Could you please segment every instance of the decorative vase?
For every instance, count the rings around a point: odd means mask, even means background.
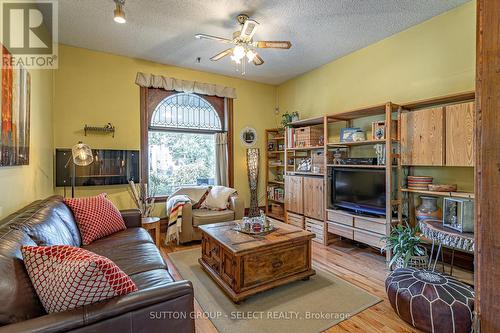
[[[421,221],[426,219],[441,220],[442,218],[442,211],[437,205],[437,197],[424,196],[420,196],[421,201],[421,205],[416,208],[416,220]]]

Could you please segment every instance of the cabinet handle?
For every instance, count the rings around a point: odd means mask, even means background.
[[[276,269],[282,266],[283,265],[283,261],[281,260],[277,260],[272,262],[272,266],[275,270]]]

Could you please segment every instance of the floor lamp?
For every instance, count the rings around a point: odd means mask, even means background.
[[[74,199],[74,194],[76,183],[75,179],[76,177],[76,166],[86,166],[90,165],[93,161],[93,157],[91,148],[87,145],[80,141],[72,147],[72,156],[68,160],[65,167],[67,167],[71,161],[72,165],[71,188],[72,186],[71,195]]]
[[[259,148],[247,148],[247,168],[248,176],[250,191],[250,200],[249,217],[255,217],[260,215],[258,204],[258,185],[259,163]]]

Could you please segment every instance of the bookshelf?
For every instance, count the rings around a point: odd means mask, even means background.
[[[271,129],[266,129],[265,139],[266,137],[267,146],[265,163],[266,203],[265,209],[268,216],[281,221],[285,221],[284,212],[284,206],[285,184],[284,178],[285,172],[285,137],[282,130],[275,128]]]

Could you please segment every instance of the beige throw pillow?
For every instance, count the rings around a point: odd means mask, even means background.
[[[213,186],[208,195],[204,203],[203,202],[203,207],[213,210],[224,210],[228,208],[229,197],[235,193],[237,193],[235,189],[222,186]]]

